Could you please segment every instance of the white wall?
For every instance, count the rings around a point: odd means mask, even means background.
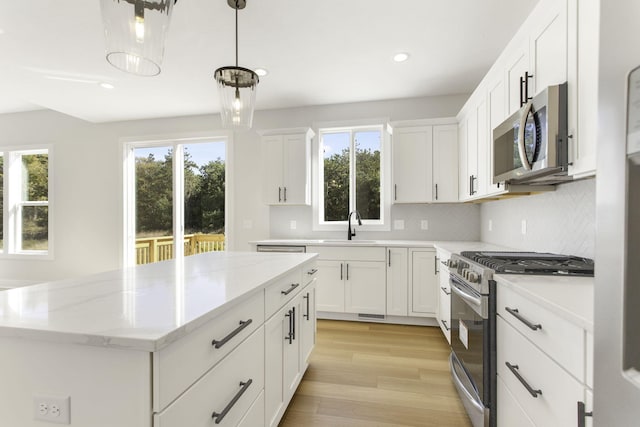
[[[53,175],[55,192],[53,196],[54,221],[50,228],[54,235],[54,259],[50,261],[0,259],[0,279],[43,281],[78,276],[121,267],[122,256],[122,139],[143,139],[174,137],[185,134],[201,134],[220,135],[219,115],[207,115],[98,124],[89,123],[49,110],[0,115],[0,146],[23,146],[37,144],[50,144],[54,151]],[[405,120],[455,116],[468,95],[449,96],[310,107],[256,112],[253,130],[234,134],[231,150],[234,159],[233,194],[233,203],[230,247],[239,250],[249,249],[247,241],[270,238],[269,208],[262,202],[262,162],[260,138],[257,131],[263,129],[310,126],[317,121],[352,120],[374,118],[386,118],[390,120]],[[407,218],[424,215],[417,207],[417,214],[406,214]],[[470,223],[477,222],[477,214],[470,213]],[[464,213],[474,209],[461,208]]]
[[[593,259],[595,252],[595,179],[587,179],[557,186],[555,191],[485,203],[481,206],[481,241],[507,246],[526,251],[548,252],[587,257]],[[522,220],[526,220],[526,234],[522,234]],[[489,221],[492,221],[492,231],[489,231]]]

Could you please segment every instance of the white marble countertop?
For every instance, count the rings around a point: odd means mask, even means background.
[[[354,238],[353,240],[341,239],[272,239],[249,242],[253,245],[312,246],[353,246],[357,247],[370,246],[393,247],[433,247],[444,250],[450,253],[457,253],[470,250],[513,250],[513,248],[506,247],[483,242],[473,241],[432,241],[410,240],[361,240]]]
[[[200,326],[224,310],[248,297],[298,266],[314,258],[316,254],[298,254],[235,252],[213,252],[184,258],[182,262],[174,260],[151,264],[74,279],[39,284],[0,292],[0,336],[28,338],[59,342],[150,351],[158,350]]]
[[[498,285],[498,294],[501,286],[507,287],[573,323],[593,333],[594,309],[594,277],[547,276],[496,274],[494,278]]]

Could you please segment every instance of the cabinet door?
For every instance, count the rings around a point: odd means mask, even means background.
[[[529,86],[529,92],[532,96],[549,86],[563,83],[567,81],[567,0],[558,0],[549,2],[546,8],[538,8],[540,15],[535,21],[537,25],[533,29],[530,39],[531,67],[530,71],[534,74]]]
[[[432,250],[411,250],[411,302],[410,315],[428,317],[436,317],[438,301],[438,281],[436,259],[436,253]]]
[[[336,312],[343,313],[345,310],[344,285],[344,269],[345,267],[341,261],[332,261],[322,260],[317,262],[318,273],[317,284],[317,311]]]
[[[459,166],[458,177],[459,175],[458,184],[458,197],[461,202],[470,198],[469,182],[469,178],[467,161],[468,157],[467,150],[467,137],[468,139],[467,125],[468,117],[465,115],[460,118],[460,121],[458,127],[458,138]]]
[[[449,277],[449,273],[447,267],[443,264],[450,258],[450,254],[446,254],[439,251],[437,253],[437,262],[439,263],[438,280],[439,284],[438,295],[438,315],[437,315],[440,327],[448,342],[451,342],[450,322],[451,304]]]
[[[309,359],[311,353],[315,344],[316,334],[316,317],[315,313],[316,309],[316,281],[314,280],[300,295],[301,301],[300,338],[300,349],[301,355],[300,359],[301,365],[301,370],[304,371]]]
[[[407,316],[408,312],[408,248],[387,248],[387,266],[386,271],[387,282],[386,284],[387,288],[386,315]]]
[[[506,71],[507,92],[508,108],[508,112],[507,116],[512,114],[521,107],[520,101],[521,101],[521,79],[529,69],[529,53],[528,40],[525,40],[518,46],[514,50],[510,60],[507,64]],[[532,91],[529,89],[529,96],[533,95]],[[529,79],[529,84],[531,88],[531,79]]]
[[[488,174],[487,179],[487,194],[493,194],[501,190],[500,183],[493,183],[493,166],[494,162],[493,151],[493,129],[502,123],[506,118],[506,97],[504,76],[500,75],[489,85],[487,103],[489,128],[487,134],[488,141],[487,144],[488,148],[487,153]]]
[[[288,403],[295,391],[301,374],[300,351],[300,346],[301,340],[300,335],[301,305],[301,298],[297,297],[291,304],[288,304],[288,309],[282,318],[283,338],[283,382],[285,403]]]
[[[384,315],[386,310],[386,297],[385,262],[353,261],[345,261],[345,312],[350,313],[377,314]]]
[[[488,191],[491,178],[489,174],[488,151],[489,150],[488,146],[489,142],[488,135],[488,121],[487,102],[484,98],[478,105],[476,110],[477,116],[477,132],[476,141],[477,145],[476,154],[476,177],[474,184],[475,196],[486,195]]]
[[[277,426],[281,415],[284,411],[284,404],[285,400],[284,389],[283,364],[284,346],[285,342],[284,338],[288,332],[288,321],[285,320],[284,315],[289,308],[279,310],[270,320],[265,323],[265,425],[270,427]]]
[[[394,131],[392,146],[393,172],[393,179],[394,183],[393,196],[394,203],[424,203],[432,201],[432,126],[399,128]]]
[[[310,204],[310,142],[304,133],[294,135],[285,135],[283,138],[283,202],[287,204],[306,205]]]
[[[266,176],[264,189],[265,199],[266,203],[271,205],[283,203],[283,136],[268,136],[263,138],[265,160]]]
[[[433,201],[438,202],[449,203],[458,201],[458,146],[457,125],[439,125],[433,127],[433,176],[434,188]]]
[[[511,393],[500,376],[497,376],[497,423],[498,427],[534,427],[533,423]]]

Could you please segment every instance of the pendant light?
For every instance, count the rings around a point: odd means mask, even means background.
[[[218,86],[218,90],[221,104],[221,112],[222,124],[225,128],[246,129],[251,128],[255,104],[256,88],[259,81],[258,75],[252,70],[238,66],[238,10],[246,8],[246,0],[227,0],[228,5],[235,10],[236,19],[235,24],[236,34],[235,32],[236,65],[222,67],[217,69],[214,74]]]
[[[120,70],[130,73],[143,76],[154,76],[160,73],[164,50],[164,42],[169,26],[172,9],[177,0],[100,0],[107,49],[106,58],[109,63]]]

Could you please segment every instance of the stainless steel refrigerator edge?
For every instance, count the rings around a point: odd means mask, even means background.
[[[601,2],[600,17],[599,73],[598,84],[598,131],[596,205],[596,255],[594,323],[595,354],[594,365],[594,426],[636,426],[640,417],[640,385],[629,379],[625,371],[631,364],[628,355],[625,361],[624,353],[630,351],[629,342],[640,343],[640,324],[624,325],[624,307],[635,303],[635,311],[640,306],[640,301],[625,301],[625,297],[634,297],[633,292],[625,292],[625,278],[629,280],[628,289],[635,289],[635,298],[640,282],[637,277],[625,277],[626,263],[638,263],[638,252],[630,252],[625,258],[625,248],[628,236],[627,221],[628,194],[626,190],[627,170],[627,78],[630,71],[640,65],[640,2],[636,0],[618,0],[611,2]],[[640,191],[640,182],[630,182],[628,189],[633,192]],[[629,221],[640,221],[640,212],[630,212]],[[628,240],[637,244],[638,235]]]

